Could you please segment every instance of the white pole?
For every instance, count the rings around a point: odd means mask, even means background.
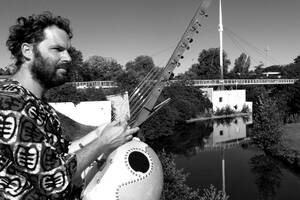
[[[222,149],[222,188],[223,194],[226,194],[226,190],[225,175],[225,153],[224,151],[226,150]],[[223,148],[225,148],[224,146]]]
[[[223,30],[222,15],[222,0],[219,0],[219,27],[220,43],[220,70],[221,74],[220,79],[223,80]]]

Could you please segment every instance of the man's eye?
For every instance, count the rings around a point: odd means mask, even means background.
[[[56,47],[58,48],[54,48],[55,50],[60,52],[65,50],[62,48]]]

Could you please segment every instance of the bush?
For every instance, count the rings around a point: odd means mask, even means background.
[[[236,112],[232,109],[231,109],[229,105],[226,105],[225,109],[224,107],[220,109],[221,108],[217,108],[217,109],[214,113],[214,115],[218,116],[225,115],[230,115],[235,113]]]
[[[201,197],[199,190],[194,190],[185,183],[188,176],[188,174],[183,173],[183,169],[180,170],[176,169],[174,158],[174,154],[168,154],[163,151],[158,155],[162,163],[164,179],[164,184],[162,194],[160,200],[227,200],[228,196],[221,191],[217,191],[215,187],[211,185],[209,189],[204,189],[204,193]]]
[[[75,85],[69,84],[65,84],[51,89],[44,95],[44,99],[48,102],[72,102],[75,104],[77,104],[82,101],[100,101],[107,100],[102,89],[91,88],[83,89],[76,89]]]
[[[249,107],[245,104],[244,104],[242,108],[241,113],[249,113],[250,111]]]
[[[282,123],[276,101],[272,99],[265,93],[260,96],[255,106],[256,110],[253,115],[254,120],[253,127],[253,142],[266,152],[271,152],[275,147],[281,143],[282,135]]]
[[[211,103],[202,93],[202,91],[191,86],[185,85],[181,83],[176,83],[164,88],[163,92],[159,98],[158,102],[161,102],[168,98],[171,98],[171,102],[156,113],[148,120],[141,126],[142,131],[146,139],[153,139],[158,138],[162,136],[167,136],[172,135],[175,125],[183,123],[187,120],[196,117],[200,112],[204,113],[207,109],[212,107]]]
[[[230,197],[228,196],[221,191],[217,191],[217,190],[213,185],[209,185],[211,186],[207,189],[204,189],[203,196],[200,197],[200,200],[226,200]]]

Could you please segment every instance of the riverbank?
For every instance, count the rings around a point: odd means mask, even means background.
[[[186,120],[186,123],[190,123],[200,121],[211,120],[216,119],[231,118],[239,117],[248,116],[252,115],[252,113],[233,113],[235,114],[223,115],[214,115],[206,117],[202,117],[192,118],[188,120]]]
[[[287,124],[283,126],[283,135],[282,146],[276,149],[276,151],[272,152],[272,156],[280,160],[284,163],[290,168],[297,171],[299,174],[300,170],[300,123],[290,123],[292,124]]]

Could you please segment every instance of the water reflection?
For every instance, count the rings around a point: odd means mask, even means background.
[[[206,122],[204,123],[197,123],[176,125],[174,134],[170,136],[160,138],[159,140],[150,141],[146,142],[153,148],[157,151],[161,151],[163,148],[167,153],[182,154],[187,156],[191,156],[197,154],[197,149],[201,149],[205,146],[205,142],[213,131],[213,122]]]
[[[239,140],[240,141],[247,138],[246,129],[246,125],[253,122],[249,121],[250,117],[240,117],[238,118],[229,118],[221,120],[218,120],[213,123],[213,131],[210,135],[207,142],[206,143],[205,148],[214,147],[212,148],[221,146],[226,147],[230,144],[239,144]]]
[[[238,145],[244,140],[248,140],[246,126],[252,123],[252,118],[248,116],[247,117],[231,118],[222,119],[211,121],[213,120],[193,123],[177,125],[174,130],[174,134],[170,136],[160,138],[159,140],[149,141],[148,142],[155,150],[159,151],[163,149],[167,152],[177,154],[182,154],[188,156],[192,156],[202,151],[206,151],[221,148],[226,148]]]
[[[200,122],[182,125],[175,128],[174,135],[150,142],[150,144],[155,150],[159,151],[163,149],[168,153],[173,153],[177,155],[176,162],[178,169],[184,168],[185,172],[192,174],[187,180],[188,184],[195,189],[200,188],[207,188],[211,184],[215,185],[217,188],[225,190],[226,185],[226,193],[230,195],[230,200],[239,199],[249,200],[256,199],[264,200],[275,199],[299,199],[298,189],[300,188],[300,181],[298,177],[285,169],[278,163],[271,158],[251,146],[248,146],[249,124],[252,124],[252,116],[213,121]]]
[[[259,199],[262,200],[270,200],[275,199],[277,192],[278,191],[280,187],[281,181],[283,175],[278,164],[273,159],[269,157],[264,154],[260,154],[262,155],[257,155],[253,156],[250,160],[251,170],[255,177],[255,183],[257,186],[259,193]]]

